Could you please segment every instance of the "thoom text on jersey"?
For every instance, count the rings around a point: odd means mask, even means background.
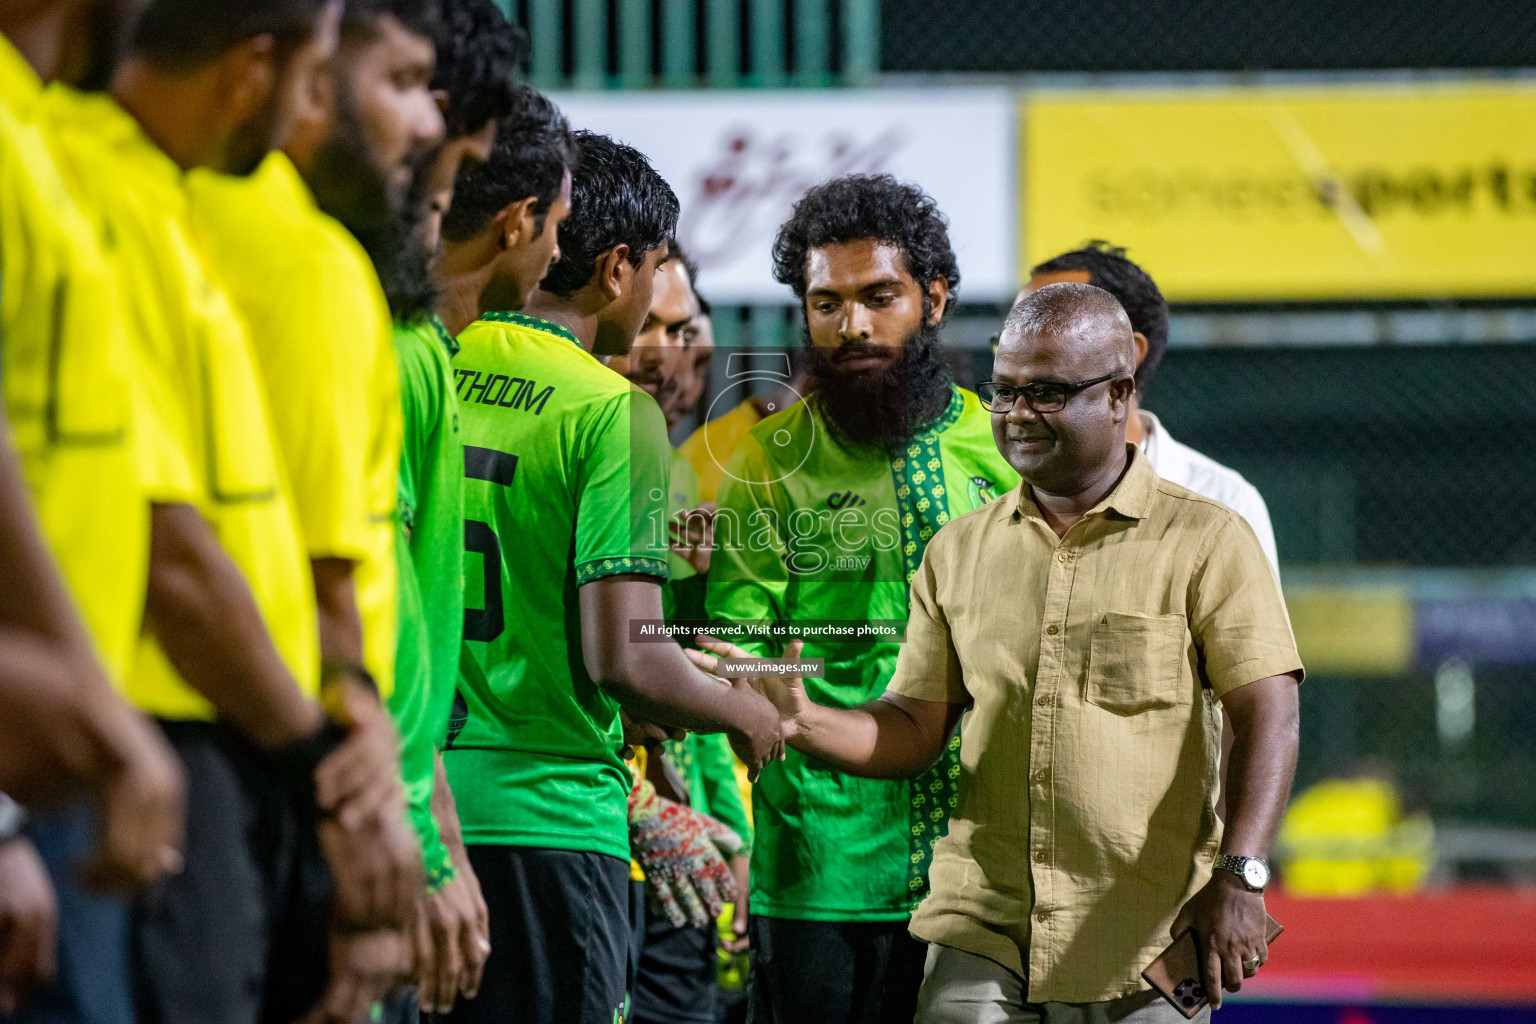
[[[500,373],[491,373],[465,368],[455,369],[457,393],[461,401],[529,411],[539,416],[555,389],[553,385],[545,386],[541,391],[534,380]]]

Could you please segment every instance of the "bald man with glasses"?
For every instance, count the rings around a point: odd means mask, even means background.
[[[766,684],[783,717],[788,744],[831,769],[876,778],[908,778],[933,763],[963,712],[961,801],[934,853],[931,894],[912,918],[911,932],[930,943],[917,1024],[994,1024],[1182,1021],[1139,977],[1175,936],[1193,928],[1212,1005],[1261,968],[1265,957],[1264,862],[1289,794],[1296,754],[1301,665],[1274,573],[1250,526],[1235,511],[1159,478],[1125,434],[1134,388],[1135,355],[1130,322],[1111,294],[1086,284],[1056,284],[1023,299],[1008,316],[990,381],[981,386],[999,450],[1024,479],[1020,489],[949,523],[931,540],[912,586],[911,617],[895,673],[884,696],[856,708],[836,709],[811,703],[794,679]],[[1235,726],[1225,829],[1215,810],[1223,713]],[[711,641],[696,659],[707,669],[732,646]]]

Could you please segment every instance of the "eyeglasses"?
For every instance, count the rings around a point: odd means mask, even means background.
[[[978,384],[976,390],[983,404],[989,411],[1006,413],[1014,408],[1019,397],[1023,397],[1028,407],[1036,413],[1052,413],[1061,411],[1072,397],[1089,388],[1101,383],[1124,378],[1127,374],[1117,372],[1079,382],[1040,381],[1018,386],[992,381],[984,381]]]

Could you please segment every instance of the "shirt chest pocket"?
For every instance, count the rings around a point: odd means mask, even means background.
[[[1131,715],[1190,702],[1183,667],[1187,646],[1187,627],[1183,614],[1153,615],[1101,612],[1092,627],[1084,698],[1090,703],[1116,714]]]
[[[128,439],[130,366],[127,344],[121,333],[109,326],[116,311],[98,295],[87,295],[83,284],[62,278],[56,285],[45,370],[43,414],[47,441],[57,446],[90,447],[124,444]]]

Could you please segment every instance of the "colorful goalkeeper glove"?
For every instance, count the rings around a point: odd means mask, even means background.
[[[632,853],[646,874],[647,892],[652,910],[665,916],[674,927],[707,927],[722,911],[724,904],[736,900],[736,884],[720,850],[731,852],[741,849],[742,841],[734,831],[712,818],[657,795],[651,783],[642,779],[629,796],[629,825]]]

